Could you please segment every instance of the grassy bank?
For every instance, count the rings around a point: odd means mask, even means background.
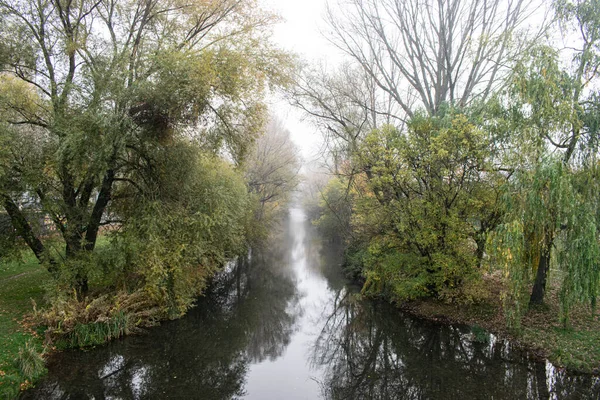
[[[21,323],[24,316],[32,311],[32,299],[39,305],[43,304],[44,283],[50,278],[49,273],[39,265],[32,253],[24,252],[20,261],[6,261],[0,263],[0,398],[7,399],[15,397],[19,391],[31,385],[35,379],[39,377],[41,369],[36,367],[34,371],[28,371],[36,361],[27,358],[35,357],[33,353],[42,351],[42,339],[26,329]]]
[[[79,298],[74,291],[68,292],[61,287],[62,281],[56,281],[44,267],[40,266],[34,255],[29,250],[23,250],[21,259],[16,261],[0,260],[0,399],[11,399],[17,397],[20,391],[32,386],[46,372],[42,355],[50,350],[60,350],[68,348],[83,348],[102,344],[157,324],[164,320],[178,318],[184,315],[203,288],[211,270],[203,271],[204,275],[192,282],[197,284],[197,290],[177,304],[171,304],[152,296],[145,288],[132,285],[135,290],[128,290],[127,285],[118,280],[124,275],[96,274],[89,279],[89,290],[85,298]],[[109,252],[109,239],[105,236],[98,239],[96,253]],[[65,245],[58,239],[53,248],[62,249]],[[97,263],[96,268],[105,268],[105,264]],[[33,312],[34,301],[38,312]],[[110,260],[111,253],[105,255]]]
[[[547,358],[555,365],[576,372],[600,374],[600,314],[597,310],[593,317],[589,307],[579,307],[572,311],[568,328],[564,328],[559,319],[560,312],[557,288],[552,286],[547,290],[545,306],[528,311],[522,322],[522,328],[518,331],[507,329],[500,295],[503,286],[500,280],[488,275],[484,281],[490,296],[486,300],[474,305],[447,304],[433,299],[420,300],[404,303],[399,307],[414,315],[431,320],[452,323],[458,323],[481,327],[488,331],[509,339],[536,354],[540,359]]]

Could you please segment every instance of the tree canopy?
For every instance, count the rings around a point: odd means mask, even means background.
[[[33,214],[47,215],[64,239],[66,258],[75,257],[94,249],[101,226],[125,223],[127,200],[159,198],[164,195],[165,168],[176,167],[164,158],[165,151],[175,158],[183,156],[172,152],[183,149],[176,143],[194,141],[204,153],[226,154],[235,164],[242,161],[264,124],[266,108],[262,97],[269,86],[286,84],[292,63],[291,56],[279,50],[268,40],[270,27],[277,18],[252,2],[233,0],[178,2],[174,0],[82,1],[51,1],[24,2],[18,1],[0,1],[0,42],[0,112],[2,143],[1,195],[3,204],[18,233],[41,260],[55,273],[58,256],[47,249]],[[76,279],[79,290],[86,292],[87,278],[82,271]],[[172,174],[170,178],[179,182],[191,173],[184,175]]]
[[[567,323],[569,311],[577,302],[595,306],[599,285],[597,188],[598,30],[598,2],[589,0],[556,0],[546,9],[542,4],[500,0],[406,1],[367,1],[331,2],[327,15],[329,39],[351,60],[337,71],[306,72],[292,97],[323,132],[330,154],[326,155],[336,177],[323,191],[323,204],[315,222],[332,231],[346,232],[347,265],[365,279],[364,291],[398,301],[430,295],[449,301],[475,301],[483,294],[479,280],[489,272],[501,269],[505,288],[503,296],[509,325],[517,326],[527,307],[543,303],[550,273],[559,290],[563,321]],[[312,75],[317,85],[306,84]]]

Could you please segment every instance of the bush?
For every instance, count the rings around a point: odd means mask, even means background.
[[[141,289],[132,293],[122,292],[113,295],[105,294],[93,299],[79,300],[75,294],[70,297],[62,297],[54,299],[52,306],[48,309],[43,311],[36,311],[33,316],[33,321],[36,325],[45,326],[46,343],[58,345],[60,347],[83,347],[95,345],[138,331],[143,327],[155,325],[157,321],[165,317],[165,311]]]
[[[42,355],[31,341],[27,341],[24,347],[20,348],[16,362],[18,368],[22,375],[31,381],[42,375],[46,372],[45,363]]]
[[[477,282],[481,279],[475,245],[478,234],[476,221],[482,220],[488,205],[477,197],[491,190],[486,161],[488,138],[461,114],[450,110],[435,117],[417,116],[411,120],[407,131],[403,132],[389,125],[369,133],[355,159],[368,176],[368,191],[354,204],[352,222],[353,232],[368,249],[368,254],[363,257],[365,282],[364,292],[372,295],[381,294],[396,301],[401,301],[424,297],[435,297],[448,302],[462,301],[471,302],[478,298]]]

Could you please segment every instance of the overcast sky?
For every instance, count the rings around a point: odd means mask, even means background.
[[[284,20],[274,28],[273,39],[285,49],[292,51],[300,56],[305,60],[311,62],[324,62],[329,66],[336,65],[343,59],[343,55],[322,36],[321,31],[327,29],[324,19],[326,0],[260,0],[266,8],[279,14]],[[270,105],[271,109],[276,116],[280,118],[291,133],[293,141],[300,147],[304,160],[309,161],[314,159],[321,142],[320,137],[315,128],[307,121],[302,121],[302,113],[281,100]],[[545,0],[531,0],[533,7],[541,6],[531,20],[534,25],[541,23],[548,5]]]
[[[320,34],[320,28],[324,27],[323,18],[326,4],[326,0],[263,0],[263,4],[269,9],[275,11],[285,20],[275,27],[273,39],[284,48],[298,54],[307,61],[324,61],[329,64],[339,62],[341,55],[339,51],[329,44],[325,38]],[[309,161],[315,158],[315,154],[319,148],[320,138],[314,127],[308,122],[301,121],[302,114],[281,100],[270,107],[275,114],[284,121],[285,125],[291,133],[293,141],[300,147],[304,160]]]

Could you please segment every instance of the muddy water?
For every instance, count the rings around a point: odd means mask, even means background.
[[[218,276],[208,292],[185,318],[152,329],[145,335],[135,336],[87,351],[69,351],[57,355],[50,361],[48,377],[34,389],[25,393],[23,399],[319,399],[600,399],[600,379],[585,375],[570,375],[546,363],[535,362],[529,355],[492,336],[474,335],[468,327],[442,326],[411,318],[386,305],[359,300],[356,289],[345,280],[340,269],[341,256],[336,248],[320,241],[313,232],[302,210],[292,209],[281,233],[265,250],[253,252],[248,263],[230,266]]]

